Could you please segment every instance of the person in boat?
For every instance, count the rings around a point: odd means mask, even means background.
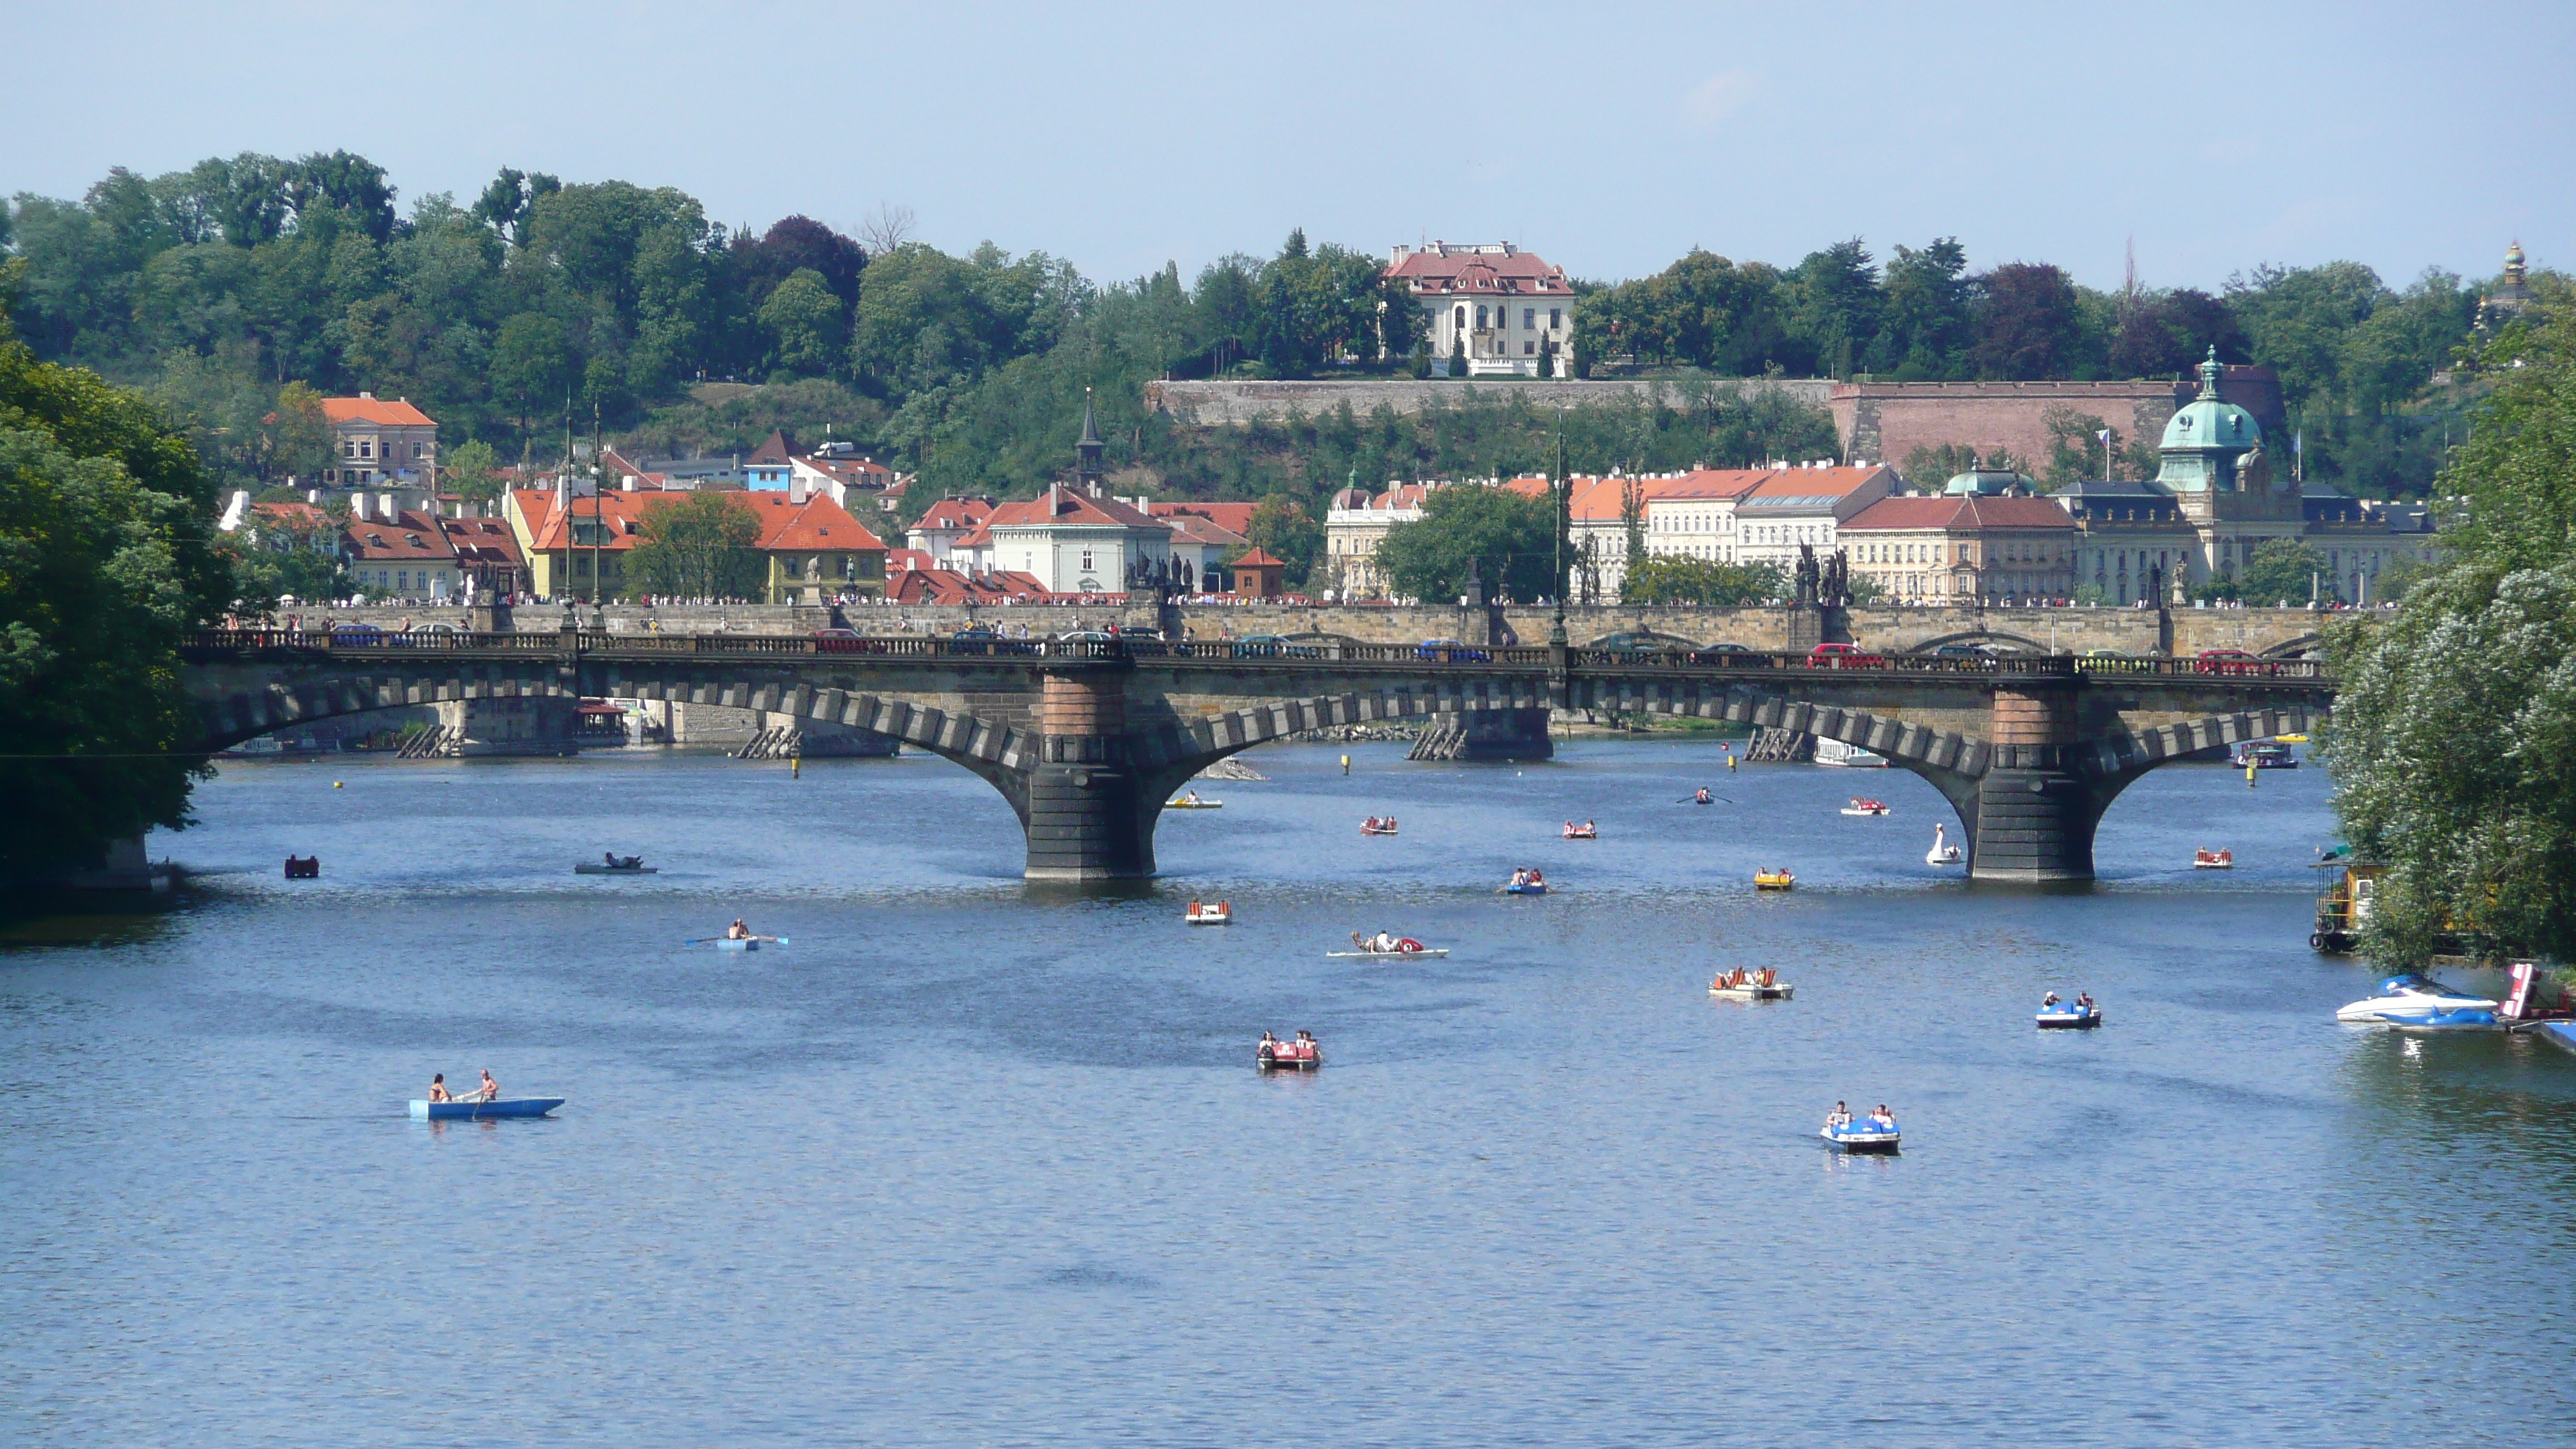
[[[2097,1005],[2087,992],[2080,992],[2074,1004],[2080,1009],[2089,1011]]]
[[[619,858],[610,852],[603,852],[604,864],[610,868],[617,868],[621,863]]]
[[[1835,1106],[1828,1115],[1825,1125],[1830,1129],[1839,1129],[1849,1126],[1852,1121],[1852,1115],[1844,1101],[1838,1100]]]
[[[1582,828],[1585,834],[1597,834],[1597,828],[1593,820],[1587,819]]]
[[[1391,932],[1382,928],[1368,944],[1368,949],[1380,953],[1390,953],[1398,949],[1398,942]]]
[[[1194,789],[1184,792],[1179,803],[1186,805],[1195,805],[1199,803],[1199,798]]]
[[[1895,1126],[1891,1109],[1882,1102],[1871,1115],[1870,1121],[1872,1125],[1883,1130],[1891,1129]]]
[[[2060,1005],[2060,999],[2057,993],[2051,991],[2045,994],[2041,1007],[2045,1010]]]
[[[1276,1056],[1279,1043],[1271,1031],[1263,1030],[1257,1048],[1257,1056],[1268,1060]]]
[[[444,1082],[443,1073],[435,1073],[428,1092],[427,1100],[434,1103],[451,1102],[453,1099]]]
[[[1528,871],[1524,868],[1515,868],[1512,873],[1509,884],[1515,888],[1523,886],[1527,883]]]
[[[726,929],[725,940],[751,940],[752,934],[743,918],[738,918]]]
[[[1545,883],[1542,873],[1536,868],[1530,868],[1527,873],[1527,884],[1531,886],[1543,887]]]
[[[489,1102],[497,1100],[500,1094],[500,1088],[487,1068],[482,1070],[478,1096],[482,1101]]]
[[[1707,787],[1703,786],[1696,790],[1693,803],[1703,805],[1712,803],[1711,793]]]

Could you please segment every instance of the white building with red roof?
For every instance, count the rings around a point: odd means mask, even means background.
[[[341,533],[340,555],[358,584],[384,597],[443,603],[458,597],[460,578],[454,547],[435,514],[380,508],[367,494],[354,496],[352,511]]]
[[[380,400],[370,392],[360,392],[356,397],[323,398],[321,405],[330,435],[332,462],[324,468],[323,483],[336,487],[359,487],[389,482],[428,482],[437,458],[437,423],[406,399]]]
[[[926,554],[930,567],[949,568],[958,542],[975,531],[999,506],[997,500],[989,496],[966,495],[943,498],[932,504],[906,532],[906,542],[909,548]]]
[[[1542,356],[1555,359],[1554,375],[1563,376],[1575,293],[1563,270],[1509,243],[1459,245],[1436,240],[1423,249],[1393,247],[1385,278],[1403,284],[1420,303],[1435,375],[1452,376],[1452,360],[1463,357],[1468,375],[1539,375]]]
[[[2022,495],[1982,496],[1971,494],[1885,497],[1841,523],[1838,533],[1855,576],[1873,580],[1891,597],[1908,601],[1945,602],[2071,597],[2077,586],[2078,529],[2074,517],[2053,498]]]
[[[952,546],[952,556],[962,556],[979,572],[1027,573],[1049,592],[1061,594],[1124,593],[1140,571],[1170,570],[1173,536],[1172,528],[1123,501],[1055,483],[1034,500],[999,504],[982,523]]]

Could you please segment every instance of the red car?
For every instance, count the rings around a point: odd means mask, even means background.
[[[1822,643],[1811,649],[1808,661],[1810,667],[1833,668],[1880,668],[1886,666],[1883,657],[1863,652],[1854,645],[1840,643]]]
[[[2202,674],[2229,675],[2266,675],[2279,673],[2278,666],[2243,650],[2229,649],[2202,650],[2196,657],[2195,672]]]
[[[883,641],[863,638],[856,631],[844,628],[827,628],[814,631],[815,649],[816,653],[882,653],[886,649]]]

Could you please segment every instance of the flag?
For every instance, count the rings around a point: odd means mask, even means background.
[[[2097,434],[2097,439],[2106,444],[2109,443],[2112,437],[2112,430],[2106,428],[2101,430]]]

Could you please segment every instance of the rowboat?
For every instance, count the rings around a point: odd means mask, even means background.
[[[1518,885],[1508,885],[1499,889],[1501,894],[1532,896],[1548,894],[1549,887],[1544,882]]]
[[[658,873],[658,868],[639,865],[633,866],[584,863],[574,866],[576,875],[641,875]]]
[[[1787,891],[1793,889],[1795,877],[1790,871],[1784,869],[1776,871],[1757,871],[1754,881],[1758,891]]]
[[[687,942],[683,944],[710,944],[720,951],[744,952],[762,950],[765,945],[787,946],[790,938],[779,937],[753,936],[746,938],[711,938],[707,940]]]
[[[505,1098],[489,1101],[456,1101],[434,1102],[423,1099],[410,1099],[409,1116],[416,1120],[478,1120],[543,1117],[562,1105],[565,1099],[533,1098],[512,1099]]]

